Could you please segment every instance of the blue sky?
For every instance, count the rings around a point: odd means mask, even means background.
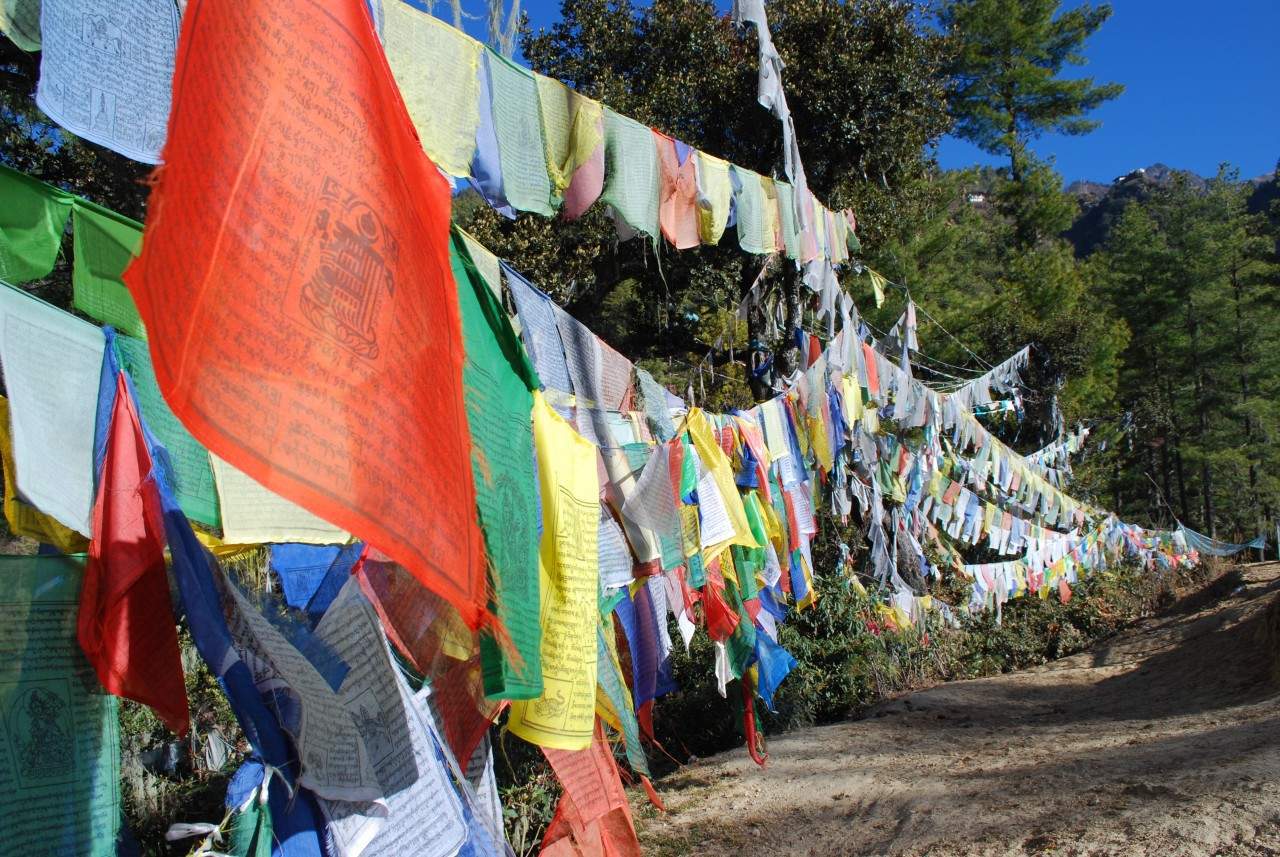
[[[1280,151],[1280,0],[1113,0],[1114,15],[1087,44],[1088,66],[1069,70],[1066,76],[1089,76],[1126,85],[1125,94],[1094,112],[1102,127],[1086,137],[1045,136],[1032,146],[1043,157],[1053,157],[1066,182],[1086,178],[1106,182],[1133,169],[1158,162],[1212,176],[1224,160],[1240,168],[1242,177],[1251,178],[1274,170]],[[943,167],[954,168],[980,163],[1003,163],[961,140],[947,138],[940,144],[939,159]],[[534,29],[551,26],[559,17],[559,0],[523,0]],[[465,8],[484,7],[475,0],[466,0]],[[1074,0],[1065,0],[1064,7],[1080,5]]]
[[[1124,83],[1126,92],[1092,114],[1103,126],[1085,137],[1046,136],[1032,145],[1041,156],[1053,156],[1066,181],[1085,178],[1106,182],[1131,170],[1157,162],[1211,176],[1225,160],[1240,168],[1242,177],[1251,178],[1274,170],[1280,151],[1280,0],[1224,0],[1214,3],[1194,0],[1113,0],[1114,16],[1093,36],[1087,46],[1088,64],[1063,75]],[[976,163],[1000,163],[964,141],[948,139],[940,147],[940,161],[944,167],[961,167]]]

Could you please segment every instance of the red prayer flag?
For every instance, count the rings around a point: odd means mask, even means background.
[[[164,529],[160,499],[140,422],[123,375],[118,375],[103,467],[92,513],[92,537],[81,596],[77,630],[79,642],[106,691],[150,706],[174,733],[185,734],[189,725],[188,705],[164,559]]]
[[[543,751],[564,789],[554,817],[543,839],[541,854],[546,857],[640,857],[641,851],[634,828],[629,806],[613,756],[597,719],[592,745],[586,750],[566,751],[543,747]]]
[[[476,628],[486,618],[483,549],[476,513],[461,376],[464,355],[457,295],[449,264],[449,187],[422,151],[362,0],[303,0],[293,3],[191,1],[183,17],[167,142],[149,205],[143,251],[125,277],[147,328],[158,384],[176,415],[200,442],[262,484],[380,549],[453,604],[468,624]]]

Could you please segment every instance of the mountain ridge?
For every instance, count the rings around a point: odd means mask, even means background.
[[[1106,243],[1112,227],[1130,201],[1143,201],[1156,191],[1181,178],[1200,191],[1207,189],[1209,180],[1192,171],[1172,167],[1160,161],[1114,178],[1110,184],[1089,180],[1076,180],[1066,186],[1065,192],[1075,197],[1080,205],[1080,212],[1071,226],[1063,235],[1073,246],[1078,257],[1086,257]],[[1240,181],[1253,187],[1249,205],[1251,213],[1266,212],[1280,195],[1274,172]]]

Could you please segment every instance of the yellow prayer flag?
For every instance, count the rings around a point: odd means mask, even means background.
[[[469,176],[479,122],[479,86],[478,71],[482,48],[479,42],[432,16],[402,2],[384,3],[383,38],[386,56],[424,150],[438,167],[455,176]]]
[[[817,462],[824,472],[829,473],[834,469],[834,457],[829,440],[827,429],[820,412],[816,414],[806,414],[806,420],[812,448]]]
[[[679,504],[679,511],[681,522],[682,547],[684,556],[687,558],[699,553],[700,549],[700,535],[698,517],[698,510],[696,506]]]
[[[877,307],[882,306],[884,299],[884,288],[888,281],[879,273],[867,267],[867,271],[870,277]]]
[[[762,233],[761,238],[761,245],[765,252],[771,254],[779,251],[779,221],[778,198],[775,182],[769,177],[761,175],[759,179],[761,185],[764,202],[761,220]]]
[[[843,390],[842,400],[847,424],[851,426],[857,422],[862,416],[863,408],[861,389],[853,375],[846,375],[842,378]]]
[[[734,536],[726,542],[708,546],[703,552],[704,557],[714,556],[717,551],[734,544],[749,547],[764,547],[757,544],[751,532],[729,460],[715,440],[711,427],[704,412],[699,408],[692,408],[685,418],[685,425],[703,466],[712,474],[721,497],[728,520],[734,532]]]
[[[815,196],[811,196],[814,228],[814,232],[817,255],[819,259],[828,257],[827,221],[825,215],[825,209]]]
[[[579,93],[557,80],[535,73],[548,174],[551,181],[553,198],[560,199],[576,172],[604,142],[603,127],[603,105]]]
[[[800,565],[807,589],[807,594],[801,599],[797,600],[797,610],[802,610],[808,607],[814,606],[819,598],[819,592],[813,581],[812,570],[803,555],[800,556]]]
[[[537,745],[564,750],[586,749],[591,743],[595,712],[597,669],[598,525],[600,513],[594,445],[582,437],[548,405],[540,392],[533,392],[532,424],[538,465],[543,524],[539,558],[541,602],[543,693],[538,699],[512,701],[508,724],[509,731]]]
[[[724,232],[729,216],[732,187],[729,175],[730,163],[702,152],[697,151],[697,180],[699,192],[699,235],[703,244],[717,244]]]

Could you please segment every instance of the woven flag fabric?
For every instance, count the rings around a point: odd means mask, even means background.
[[[642,124],[606,108],[604,112],[606,180],[601,200],[612,206],[620,222],[633,231],[654,238],[659,234],[659,194],[660,174],[656,148],[651,130]]]
[[[209,450],[274,492],[390,555],[427,586],[450,600],[469,624],[481,625],[486,603],[484,561],[470,465],[468,429],[461,387],[463,348],[456,291],[449,265],[449,188],[419,144],[363,1],[315,0],[282,6],[259,0],[235,4],[196,0],[185,11],[163,169],[150,199],[143,251],[125,276],[147,330],[158,385],[178,418]]]
[[[73,196],[6,167],[0,166],[0,198],[5,202],[0,208],[0,279],[16,285],[44,277],[52,270],[60,248],[66,222],[71,212]]]
[[[444,170],[454,176],[469,176],[479,118],[478,104],[479,86],[478,72],[483,48],[479,42],[431,15],[399,0],[381,4],[384,16],[382,31],[387,57],[425,151]]]
[[[142,237],[142,224],[97,205],[77,199],[72,214],[74,259],[72,273],[74,307],[99,322],[113,325],[120,333],[145,340],[146,332],[121,275],[138,252]]]
[[[490,78],[493,125],[496,134],[506,199],[515,210],[532,212],[548,216],[555,212],[552,206],[553,186],[547,169],[542,123],[538,103],[538,87],[532,72],[489,49],[487,56]]]
[[[174,733],[184,735],[189,726],[188,705],[166,572],[164,523],[160,497],[136,407],[124,374],[106,372],[103,383],[115,383],[115,393],[105,440],[105,456],[93,510],[93,529],[78,618],[78,638],[102,685],[111,693],[149,705]]]

